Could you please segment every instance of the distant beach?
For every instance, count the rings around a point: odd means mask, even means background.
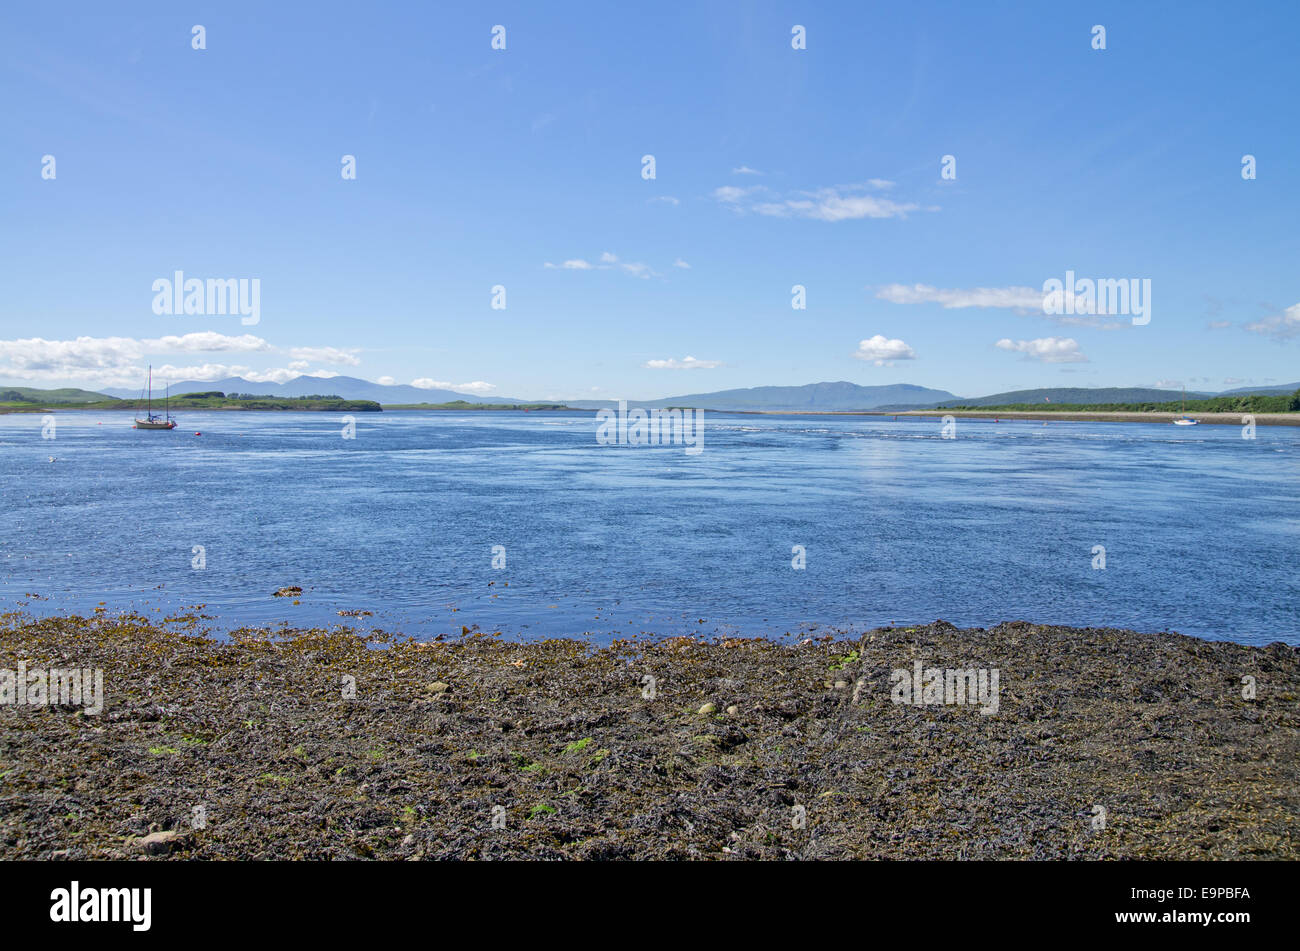
[[[1036,412],[1014,411],[1006,412],[969,410],[937,411],[911,411],[897,415],[928,417],[951,415],[962,418],[1042,420],[1047,421],[1058,420],[1077,421],[1171,423],[1173,419],[1188,416],[1202,423],[1242,426],[1246,424],[1246,414],[1239,413],[1169,412],[1124,412],[1050,411]],[[1248,415],[1258,425],[1300,426],[1300,413],[1261,413]]]
[[[804,411],[755,411],[746,415],[800,416],[809,415],[842,416],[939,418],[950,415],[958,418],[1016,420],[1169,423],[1176,418],[1187,416],[1208,424],[1245,425],[1245,413],[1165,412],[1025,411],[941,410],[862,411],[841,411],[822,413],[812,413]],[[1260,413],[1251,415],[1257,425],[1300,426],[1300,413]]]

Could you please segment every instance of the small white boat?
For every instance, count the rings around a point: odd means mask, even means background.
[[[1186,415],[1182,415],[1172,421],[1174,425],[1185,426],[1197,425],[1199,421]],[[1185,388],[1184,386],[1182,403],[1180,411],[1185,414]]]

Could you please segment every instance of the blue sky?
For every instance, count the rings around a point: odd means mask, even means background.
[[[1300,378],[1300,159],[1293,52],[1300,12],[1295,3],[955,3],[525,4],[315,4],[308,10],[246,4],[7,5],[0,17],[0,216],[0,381],[33,385],[137,386],[144,363],[170,379],[334,373],[529,398],[643,398],[765,384],[914,382],[970,396],[1033,386],[1179,385],[1212,390]],[[1080,277],[1150,279],[1152,320],[1142,327],[1114,316],[1064,322],[1017,301],[1070,270]],[[261,318],[154,314],[152,282],[179,269],[188,277],[259,279]],[[806,287],[807,309],[791,309],[793,285]],[[340,176],[343,155],[356,156],[356,180]],[[206,27],[206,50],[192,49],[192,25]],[[1242,179],[1244,154],[1256,156],[1257,179]],[[505,310],[490,307],[493,285],[506,287]],[[506,27],[506,50],[491,49],[494,25]],[[806,27],[806,50],[791,49],[794,25]],[[941,179],[942,156],[954,156],[956,179]],[[1092,49],[1095,24],[1106,26],[1106,50]],[[641,177],[644,154],[655,156],[655,179]],[[55,178],[42,178],[44,155],[55,156]]]

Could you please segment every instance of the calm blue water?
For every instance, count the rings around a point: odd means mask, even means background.
[[[1245,642],[1300,641],[1300,428],[1261,427],[1249,442],[1237,426],[959,421],[956,440],[941,440],[939,420],[706,415],[704,449],[597,446],[594,414],[359,413],[356,439],[344,440],[336,413],[185,413],[175,432],[134,432],[127,413],[59,413],[55,440],[42,439],[39,415],[0,415],[0,607],[43,613],[134,609],[157,616],[202,603],[214,626],[359,624],[418,634],[459,633],[462,625],[522,637],[740,632],[800,636],[822,625],[858,629],[942,618],[965,627],[1012,619],[1163,630]],[[269,594],[291,583],[306,589],[298,606]],[[791,569],[793,545],[806,546],[807,569]],[[338,616],[340,608],[376,612],[361,623]],[[492,546],[506,547],[506,569],[492,568]],[[1106,547],[1106,570],[1092,569],[1094,545]],[[190,566],[198,545],[206,549],[205,569]]]

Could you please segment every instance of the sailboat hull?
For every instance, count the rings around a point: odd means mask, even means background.
[[[134,428],[145,430],[173,430],[177,423],[172,419],[169,411],[161,416],[152,413],[152,369],[151,364],[148,371],[147,386],[148,402],[146,408],[146,417],[134,419]]]

